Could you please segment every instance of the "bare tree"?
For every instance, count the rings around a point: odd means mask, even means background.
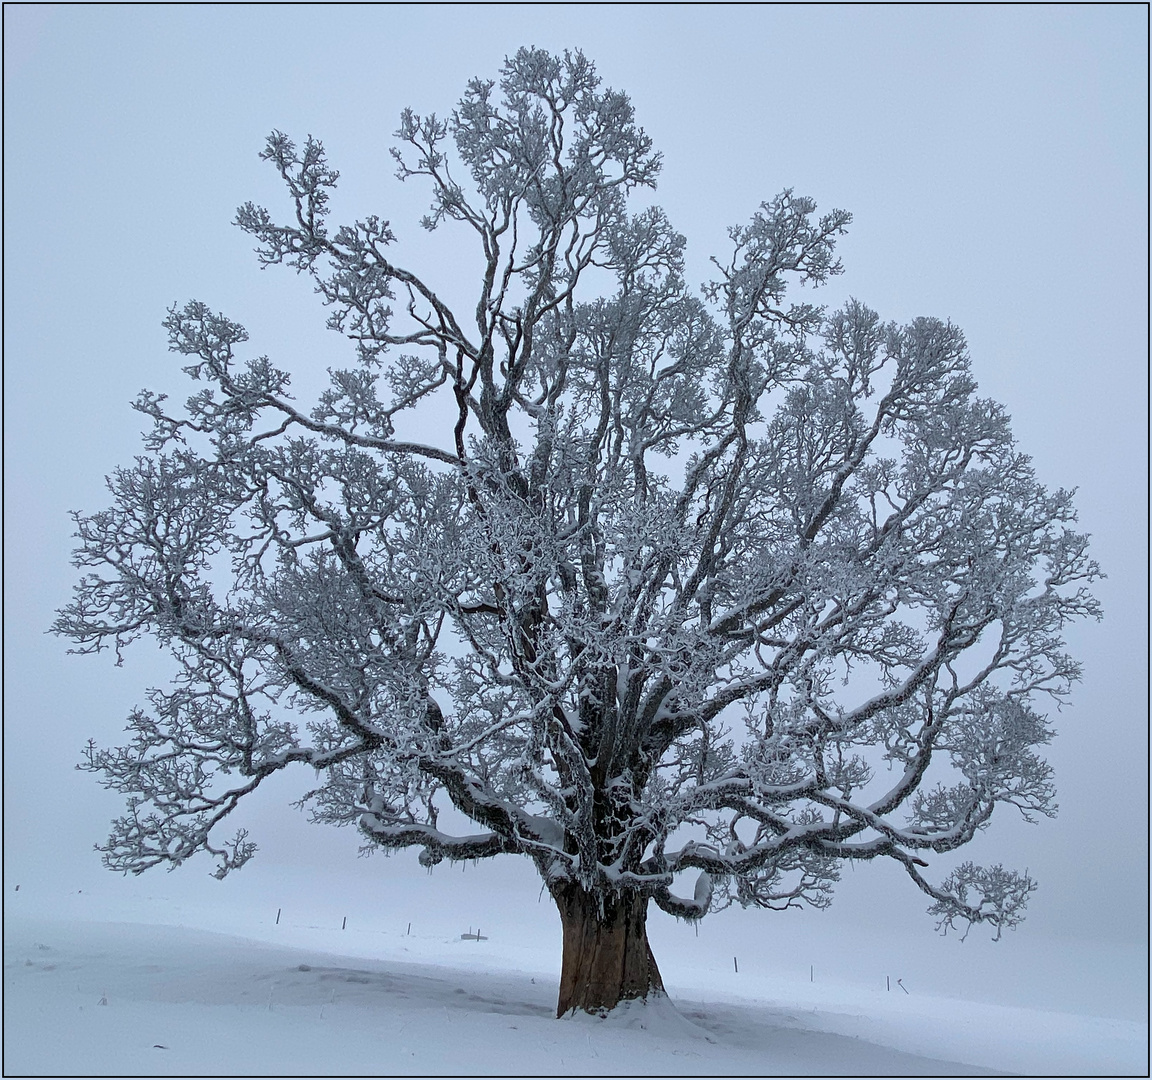
[[[293,212],[286,225],[249,202],[237,214],[263,265],[283,263],[310,277],[357,357],[308,410],[288,394],[289,374],[247,350],[245,329],[197,301],[171,310],[164,325],[200,389],[180,410],[146,390],[135,404],[153,423],[146,454],[111,476],[112,508],[77,518],[82,581],[54,627],[89,653],[151,635],[178,661],[179,676],[131,715],[129,746],[88,750],[84,765],[129,799],[103,851],[107,867],[134,873],[210,851],[223,877],[255,852],[245,832],[217,841],[216,826],[269,775],[300,763],[324,777],[306,799],[317,821],[357,827],[370,846],[419,849],[422,864],[514,854],[531,858],[560,912],[564,950],[558,1012],[602,1010],[662,988],[645,930],[649,902],[689,920],[734,901],[765,908],[828,904],[842,859],[894,859],[929,898],[940,922],[1014,927],[1034,882],[1009,870],[964,863],[933,885],[923,856],[967,844],[1003,802],[1030,818],[1054,813],[1052,772],[1035,750],[1053,734],[1033,700],[1063,697],[1080,672],[1060,638],[1066,621],[1099,613],[1086,587],[1096,576],[1067,491],[1046,492],[1015,445],[1002,406],[977,396],[961,331],[931,317],[897,327],[854,300],[836,312],[785,298],[789,286],[816,287],[841,270],[833,249],[850,218],[785,190],[730,233],[731,246],[699,298],[683,282],[682,241],[658,208],[629,213],[628,194],[654,185],[660,162],[624,94],[603,88],[585,57],[523,49],[505,63],[500,82],[473,80],[450,118],[401,114],[397,174],[432,188],[427,228],[458,226],[484,260],[473,309],[456,311],[421,277],[391,261],[391,226],[377,216],[331,231],[327,198],[338,177],[311,136],[301,149],[277,131],[262,153],[286,183]],[[449,805],[480,830],[461,836],[438,822]],[[673,890],[684,871],[697,874],[690,898]]]

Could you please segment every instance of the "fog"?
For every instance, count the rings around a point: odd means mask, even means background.
[[[87,739],[115,743],[128,712],[169,670],[156,647],[137,645],[119,668],[107,656],[77,657],[46,631],[74,585],[70,510],[96,511],[108,502],[102,478],[141,451],[142,419],[128,405],[143,386],[182,397],[188,389],[160,325],[169,306],[195,297],[248,327],[253,347],[292,372],[301,398],[350,353],[307,283],[281,267],[260,272],[248,238],[229,223],[243,201],[281,205],[275,174],[256,157],[271,129],[321,138],[342,178],[333,202],[334,222],[376,212],[391,220],[407,261],[463,296],[471,279],[450,229],[428,236],[417,225],[427,193],[396,181],[388,152],[401,108],[447,113],[472,75],[491,77],[519,45],[584,49],[606,84],[626,90],[665,163],[655,199],[688,239],[689,281],[704,281],[732,226],[786,186],[855,216],[839,248],[846,272],[823,291],[829,305],[854,295],[893,320],[939,315],[965,329],[981,393],[1006,404],[1019,442],[1049,487],[1076,487],[1082,525],[1108,578],[1097,585],[1105,621],[1069,628],[1070,652],[1084,662],[1084,678],[1054,722],[1060,816],[1029,827],[1004,810],[964,854],[1030,871],[1040,884],[1025,924],[1001,946],[1030,949],[1057,938],[1109,938],[1143,950],[1147,928],[1147,10],[1142,7],[679,7],[5,6],[5,658],[5,885],[73,891],[106,874],[93,850],[121,802],[74,768]],[[353,834],[311,826],[290,806],[312,774],[267,783],[243,820],[262,849],[244,875],[314,865],[339,885],[359,846]],[[898,935],[932,936],[924,901],[896,867],[847,871],[836,907]],[[212,870],[207,857],[184,866],[164,883],[169,891]],[[371,863],[384,876],[396,860]]]

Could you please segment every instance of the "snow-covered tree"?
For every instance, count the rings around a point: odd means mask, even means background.
[[[1068,620],[1099,613],[1086,585],[1096,576],[1067,491],[1047,492],[1014,442],[1003,407],[977,396],[961,331],[932,317],[896,326],[854,300],[835,312],[787,296],[841,272],[833,247],[850,218],[785,190],[733,230],[712,281],[696,296],[683,280],[683,241],[657,207],[629,211],[629,194],[654,185],[660,163],[625,94],[603,88],[584,56],[520,49],[495,81],[473,80],[449,118],[402,113],[394,154],[400,178],[428,184],[433,198],[424,228],[456,227],[483,269],[465,310],[394,260],[392,227],[376,216],[333,229],[327,200],[338,179],[319,142],[272,133],[262,154],[288,187],[288,221],[247,203],[235,223],[256,239],[259,260],[308,274],[355,355],[311,407],[296,403],[286,370],[248,350],[244,328],[198,301],[170,310],[165,326],[187,374],[204,385],[180,408],[145,390],[135,406],[153,422],[145,455],[110,476],[111,508],[77,518],[82,581],[54,627],[87,653],[153,636],[173,655],[179,675],[131,715],[127,747],[88,750],[84,765],[129,799],[103,851],[108,868],[136,872],[211,852],[223,877],[256,851],[245,831],[217,840],[222,821],[271,774],[302,764],[322,778],[306,799],[317,822],[355,826],[375,848],[418,848],[422,864],[514,854],[531,858],[561,915],[564,953],[558,1011],[604,1009],[662,988],[645,930],[649,904],[691,920],[732,902],[770,908],[828,904],[843,859],[894,859],[929,898],[940,922],[1014,927],[1035,883],[1013,871],[964,863],[933,884],[925,857],[967,844],[1003,802],[1030,818],[1054,813],[1052,772],[1036,751],[1053,734],[1035,699],[1063,697],[1080,672],[1060,638]]]

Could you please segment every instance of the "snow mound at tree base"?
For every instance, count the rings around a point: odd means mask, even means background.
[[[705,1029],[692,1022],[680,1012],[665,992],[654,992],[646,998],[622,1001],[615,1008],[596,1014],[576,1009],[565,1015],[564,1019],[606,1026],[616,1029],[645,1030],[659,1037],[687,1038],[712,1043],[716,1041]]]

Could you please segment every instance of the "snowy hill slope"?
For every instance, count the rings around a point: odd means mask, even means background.
[[[183,928],[130,924],[41,922],[10,920],[5,937],[5,1075],[340,1075],[405,1074],[520,1075],[985,1075],[997,1073],[1134,1075],[1144,1071],[1147,1027],[1137,1022],[906,996],[863,1003],[852,1012],[827,995],[823,1005],[693,997],[691,988],[669,987],[676,1003],[634,1004],[607,1019],[554,1020],[555,983],[548,974],[494,970],[476,950],[460,950],[458,967],[334,955]]]

